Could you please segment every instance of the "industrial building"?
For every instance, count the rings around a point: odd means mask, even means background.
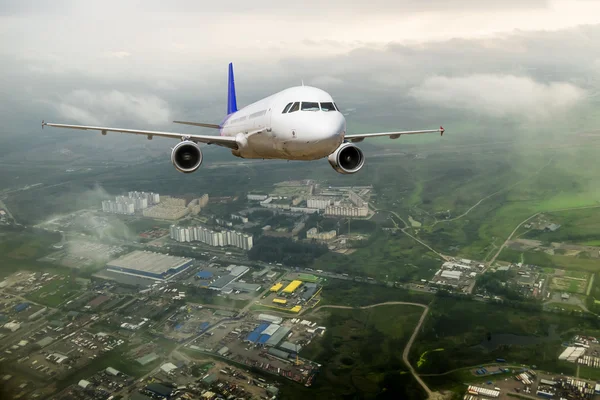
[[[247,199],[250,201],[262,201],[267,199],[268,197],[268,195],[264,194],[247,194]]]
[[[564,360],[575,363],[578,359],[584,355],[586,348],[582,347],[569,346],[563,351],[559,357],[559,360]]]
[[[235,291],[243,292],[246,293],[250,293],[258,291],[261,287],[261,285],[257,284],[238,282],[234,282],[227,286]]]
[[[306,290],[301,296],[304,301],[307,301],[313,297],[318,290],[318,287],[316,283],[307,283],[305,284]]]
[[[106,264],[107,270],[120,273],[149,278],[157,280],[165,280],[171,278],[191,266],[193,261],[192,259],[172,256],[163,254],[146,251],[135,251],[113,260]]]
[[[260,321],[272,323],[281,324],[282,320],[282,318],[280,317],[267,314],[259,314],[258,316],[258,320]]]
[[[301,284],[302,286],[302,281],[298,280],[294,280],[283,289],[283,292],[289,294],[293,293]]]
[[[237,280],[242,276],[249,271],[249,268],[245,266],[230,265],[227,269],[229,272],[229,274],[222,276],[213,282],[208,285],[209,289],[216,290],[222,290]]]
[[[207,280],[212,278],[213,277],[213,273],[209,271],[199,271],[196,275],[197,278],[203,280]]]
[[[443,278],[449,279],[460,280],[461,276],[462,276],[462,272],[458,271],[455,271],[443,270],[440,275]]]
[[[273,301],[273,303],[284,305],[287,304],[287,300],[285,299],[275,298],[271,301]]]
[[[248,335],[245,340],[250,343],[255,343],[271,347],[277,346],[278,344],[288,336],[291,329],[287,327],[284,327],[278,324],[266,322],[261,324],[251,332]]]
[[[270,288],[271,293],[272,292],[278,292],[283,286],[283,284],[282,283],[278,283],[274,285]]]

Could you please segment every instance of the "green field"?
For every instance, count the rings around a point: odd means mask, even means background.
[[[561,350],[561,343],[576,333],[593,335],[600,332],[600,323],[595,319],[589,319],[562,313],[553,313],[506,307],[500,304],[495,304],[449,298],[436,298],[421,333],[417,338],[410,355],[411,362],[416,366],[422,353],[428,351],[426,359],[418,369],[421,374],[439,374],[458,368],[491,362],[498,358],[504,358],[510,363],[533,363],[543,369],[558,372],[562,372],[566,366],[558,364],[557,357]],[[433,352],[442,347],[444,352]]]
[[[407,372],[406,367],[402,361],[402,352],[423,310],[419,307],[388,305],[366,310],[345,310],[335,309],[327,310],[328,317],[321,321],[328,329],[322,338],[315,340],[301,352],[301,356],[319,362],[323,367],[313,386],[308,389],[294,384],[286,384],[281,394],[282,398],[289,399],[321,398],[336,399],[363,398],[390,398],[419,399],[423,398],[422,390]]]
[[[505,248],[499,256],[498,260],[508,261],[515,263],[522,262],[539,266],[544,268],[551,267],[549,268],[563,269],[571,271],[579,271],[585,273],[591,273],[600,271],[600,259],[585,258],[580,256],[576,257],[561,255],[550,255],[544,252],[527,251],[523,252],[511,249]]]
[[[403,289],[390,287],[374,284],[357,283],[352,281],[333,279],[329,279],[323,283],[323,288],[319,305],[363,306],[391,301],[401,301],[428,304],[433,298],[432,294],[421,292],[414,292]]]
[[[366,276],[389,281],[404,281],[426,279],[430,279],[442,263],[438,256],[412,239],[400,233],[393,235],[386,232],[379,232],[376,237],[371,240],[369,245],[358,249],[350,255],[343,255],[336,253],[328,253],[316,260],[312,268],[317,269],[346,273],[352,276]]]
[[[56,307],[77,294],[81,290],[81,286],[72,275],[63,275],[51,281],[35,292],[30,292],[26,297],[32,301],[52,307]]]
[[[587,280],[579,280],[560,277],[554,276],[551,281],[550,289],[555,290],[577,294],[585,294],[587,286]]]
[[[0,279],[5,277],[17,271],[21,271],[25,270],[35,272],[41,271],[53,273],[66,273],[69,269],[52,266],[51,264],[35,261],[38,259],[54,251],[51,246],[61,241],[60,234],[52,233],[40,230],[31,230],[4,228],[0,228]]]
[[[595,246],[600,245],[600,232],[598,228],[600,225],[600,208],[591,208],[589,209],[575,210],[563,212],[544,213],[545,219],[561,225],[559,229],[553,232],[545,232],[537,230],[530,230],[522,237],[539,240],[546,242],[564,242]]]

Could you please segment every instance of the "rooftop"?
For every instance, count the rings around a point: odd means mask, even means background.
[[[186,263],[192,261],[192,259],[179,257],[145,251],[136,251],[133,252],[118,258],[107,263],[107,267],[122,268],[160,274],[164,273],[171,269],[177,268]]]

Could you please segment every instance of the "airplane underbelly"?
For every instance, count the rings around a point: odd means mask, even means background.
[[[282,159],[295,160],[317,160],[326,157],[334,151],[339,145],[338,140],[305,141],[292,136],[286,137],[277,137],[268,132],[262,132],[248,138],[248,148],[241,154],[245,158]]]

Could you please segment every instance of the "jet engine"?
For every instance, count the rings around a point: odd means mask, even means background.
[[[177,170],[184,173],[190,173],[196,171],[202,163],[203,157],[200,147],[194,142],[188,140],[184,140],[179,143],[172,149],[171,160]]]
[[[328,160],[333,169],[342,174],[352,174],[358,172],[363,167],[365,160],[362,151],[351,143],[347,142],[341,144],[333,153],[328,156]]]

